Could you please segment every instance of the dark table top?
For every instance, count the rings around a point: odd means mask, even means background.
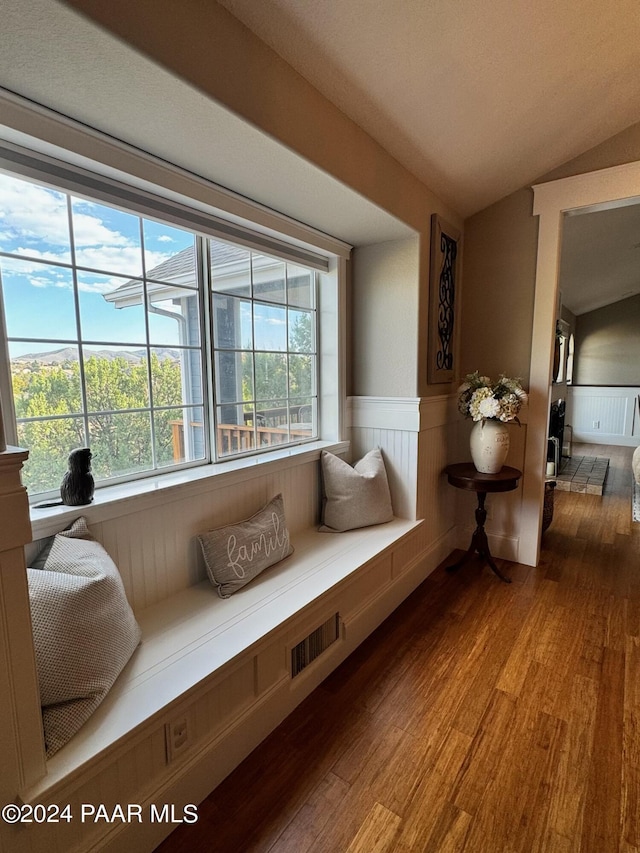
[[[479,492],[501,492],[516,489],[518,481],[522,475],[521,471],[513,467],[503,466],[500,472],[493,474],[479,473],[471,462],[451,464],[445,468],[449,483],[458,488]]]

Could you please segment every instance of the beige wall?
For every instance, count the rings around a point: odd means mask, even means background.
[[[537,219],[532,215],[533,193],[530,188],[524,188],[465,220],[464,262],[465,272],[461,327],[462,337],[460,365],[464,373],[477,368],[489,374],[501,372],[518,375],[528,380],[529,371],[535,286],[537,239]],[[556,169],[535,182],[539,183],[640,160],[640,122],[599,146]]]
[[[632,386],[640,385],[640,296],[635,296],[578,316],[576,323],[574,385]]]
[[[500,373],[528,379],[533,311],[533,287],[536,269],[537,221],[531,216],[532,191],[524,189],[468,219],[465,228],[464,259],[464,286],[462,310],[460,363],[462,374],[477,370],[496,379]]]
[[[394,343],[405,338],[417,339],[418,333],[418,295],[419,241],[417,237],[409,240],[392,241],[355,250],[353,258],[353,296],[352,333],[354,357],[352,373],[353,385],[361,395],[385,396],[415,396],[416,356]]]
[[[430,219],[435,211],[459,228],[462,220],[367,134],[222,7],[208,0],[136,0],[135,4],[127,0],[71,0],[68,4],[87,14],[126,41],[333,176],[415,229],[419,236],[418,264],[405,309],[412,313],[400,336],[388,341],[388,352],[402,367],[406,381],[406,394],[422,396],[445,393],[449,385],[427,386],[426,373],[426,339],[418,331],[426,327],[428,286]],[[355,381],[351,392],[383,395],[388,382],[383,374],[369,375],[366,390]],[[382,309],[370,311],[371,335],[377,343],[389,334]],[[353,350],[354,379],[363,376],[356,366],[365,362],[372,354]],[[382,289],[376,288],[366,298],[382,298]],[[360,306],[353,304],[354,317]],[[364,290],[358,282],[358,295]]]

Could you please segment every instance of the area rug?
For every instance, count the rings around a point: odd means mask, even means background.
[[[632,518],[633,522],[640,522],[640,484],[637,483],[633,477],[632,484]]]

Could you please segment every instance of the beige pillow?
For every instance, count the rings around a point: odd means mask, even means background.
[[[321,530],[342,532],[347,530],[380,524],[392,520],[393,512],[385,465],[380,449],[373,449],[353,466],[331,453],[323,450],[321,457],[324,494],[323,523]]]
[[[634,451],[632,459],[632,469],[635,481],[635,482],[640,484],[640,445]]]
[[[212,530],[198,536],[210,580],[222,598],[227,598],[247,584],[266,569],[293,553],[285,518],[283,497],[280,493],[264,507],[250,518],[241,522]]]
[[[140,641],[140,630],[129,604],[116,566],[102,546],[91,537],[84,518],[79,518],[68,530],[54,536],[42,569],[32,568],[27,569],[33,634],[39,682],[46,750],[49,758],[59,750],[87,720],[104,698]]]

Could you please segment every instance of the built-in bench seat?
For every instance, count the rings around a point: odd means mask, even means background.
[[[208,682],[215,684],[255,655],[257,649],[268,646],[284,627],[307,609],[317,608],[325,596],[350,583],[376,559],[392,551],[423,522],[395,518],[389,523],[339,534],[311,530],[292,535],[293,555],[265,572],[229,599],[221,599],[208,581],[198,583],[136,614],[142,630],[142,642],[101,706],[70,742],[48,762],[48,774],[28,796],[33,800],[63,780],[67,782],[99,760],[107,751],[143,736],[149,727],[162,725],[181,704],[186,707],[190,694],[196,694]],[[369,593],[374,598],[379,591],[374,587]],[[287,663],[281,660],[280,672]]]

